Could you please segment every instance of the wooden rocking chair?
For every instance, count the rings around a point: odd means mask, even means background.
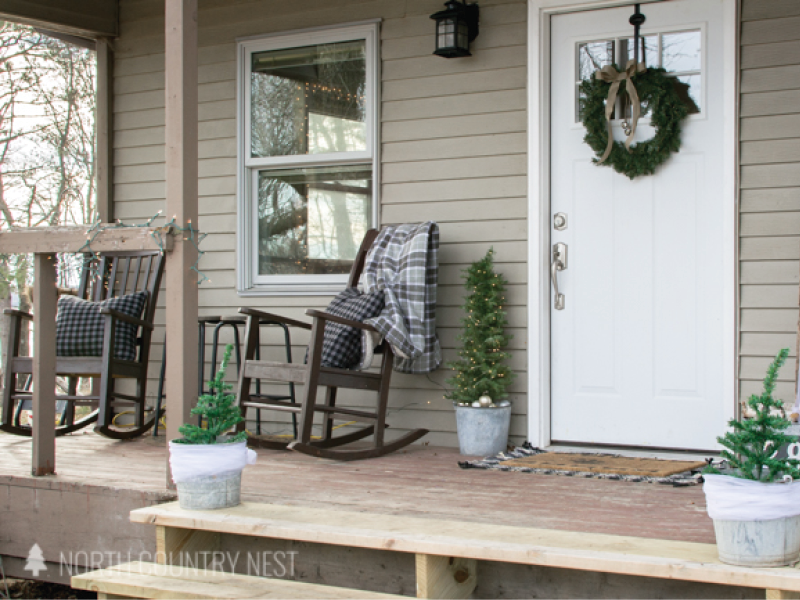
[[[245,353],[240,372],[237,398],[246,421],[249,408],[282,411],[300,415],[297,438],[286,442],[272,439],[250,438],[251,445],[276,449],[288,449],[317,457],[341,460],[353,460],[377,457],[393,452],[419,439],[429,432],[425,429],[416,429],[388,443],[384,438],[389,391],[394,355],[390,345],[384,341],[375,350],[382,358],[379,372],[360,371],[320,366],[325,323],[338,323],[366,331],[376,331],[372,326],[315,310],[307,310],[306,314],[314,319],[311,324],[250,308],[242,308],[239,312],[247,315],[245,339]],[[260,332],[259,322],[264,319],[311,331],[307,365],[255,360],[255,353],[260,344],[259,336]],[[292,404],[286,401],[269,399],[264,395],[250,393],[252,379],[264,379],[276,382],[304,384],[300,404]],[[372,390],[377,393],[377,406],[375,412],[336,407],[338,389]],[[363,269],[367,253],[378,234],[378,230],[369,230],[361,245],[348,280],[348,287],[356,287]],[[363,427],[355,431],[334,437],[333,432],[335,419],[365,423]],[[322,437],[312,440],[313,417],[318,413],[322,414]],[[375,435],[371,447],[348,449],[339,447]],[[317,404],[317,391],[320,386],[326,387],[324,404]],[[239,431],[244,430],[245,422],[239,424]]]
[[[165,261],[162,253],[145,251],[103,253],[98,259],[88,256],[84,262],[77,297],[97,302],[142,291],[147,292],[147,299],[141,320],[108,308],[99,309],[105,318],[102,356],[75,357],[60,356],[56,357],[56,374],[67,379],[67,394],[57,396],[57,400],[64,408],[56,428],[56,435],[61,436],[76,431],[96,422],[95,431],[109,438],[128,439],[143,434],[155,423],[160,414],[154,414],[149,420],[145,421],[147,371],[154,316]],[[4,357],[2,405],[0,430],[20,436],[31,436],[31,428],[20,424],[19,416],[23,403],[32,401],[32,394],[27,383],[32,372],[32,357],[20,355],[22,319],[32,320],[31,314],[6,308],[5,313],[9,321],[9,336]],[[116,321],[123,321],[137,326],[135,360],[122,360],[114,356]],[[134,424],[132,428],[115,428],[113,420],[120,406],[133,407]],[[78,395],[78,381],[80,377],[99,379],[99,386],[93,381],[92,395]],[[115,388],[120,379],[135,379],[135,391],[134,395],[117,392]],[[75,421],[75,407],[88,405],[96,409],[80,420]]]

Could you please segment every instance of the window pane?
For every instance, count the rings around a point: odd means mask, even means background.
[[[701,37],[699,31],[684,32],[662,34],[662,66],[669,71],[678,72],[701,71]]]
[[[580,81],[593,77],[595,71],[609,64],[614,63],[615,45],[612,40],[593,42],[579,43],[577,47],[578,53],[577,67],[578,71],[578,81],[576,87],[576,109],[575,107],[576,122],[581,122],[580,103],[582,96],[579,85]]]
[[[251,101],[251,156],[258,157],[361,151],[366,150],[366,42],[360,40],[254,53],[252,58]]]
[[[578,48],[578,80],[583,80],[592,77],[595,71],[605,66],[614,62],[614,45],[613,41],[600,41],[598,42],[579,43]]]
[[[648,66],[658,66],[658,39],[656,35],[640,36],[639,58],[639,62],[643,62]],[[634,60],[634,38],[626,38],[621,40],[622,46],[622,55],[628,57],[624,60],[626,65],[629,60]]]
[[[677,76],[675,84],[676,90],[683,101],[689,107],[689,114],[695,114],[700,112],[701,104],[701,75]]]
[[[258,172],[258,270],[260,275],[297,274],[345,274],[349,272],[362,238],[371,226],[372,188],[372,173],[370,166],[340,166]]]

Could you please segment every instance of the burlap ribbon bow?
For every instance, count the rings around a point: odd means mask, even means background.
[[[632,115],[630,131],[625,141],[625,147],[629,151],[636,129],[641,110],[640,102],[637,91],[633,83],[633,76],[638,72],[646,71],[646,65],[641,62],[636,65],[633,60],[629,60],[624,70],[620,73],[614,65],[608,65],[595,72],[595,77],[611,84],[608,94],[605,111],[608,133],[607,147],[598,164],[602,164],[608,157],[613,147],[612,118],[620,85],[623,80],[627,80],[626,89],[630,98]]]

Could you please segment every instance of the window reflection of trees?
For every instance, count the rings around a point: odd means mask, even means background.
[[[358,243],[370,225],[371,199],[371,172],[361,167],[347,168],[324,168],[276,172],[262,172],[259,177],[259,271],[263,274],[290,274],[294,273],[321,274],[347,273],[357,251]]]
[[[320,63],[317,67],[317,79],[313,82],[306,82],[305,86],[309,115],[309,151],[313,153],[322,152],[336,152],[364,150],[366,146],[365,107],[365,63],[362,53],[362,49],[339,52],[333,44],[320,51]]]
[[[259,273],[297,273],[296,266],[306,257],[306,213],[301,198],[292,186],[277,179],[259,176],[259,187],[258,223],[259,231]]]
[[[602,41],[585,43],[579,45],[579,72],[581,80],[593,76],[594,72],[614,62],[614,41]]]
[[[301,154],[304,135],[304,116],[300,110],[301,106],[294,100],[301,92],[301,85],[294,81],[261,73],[252,73],[252,110],[251,125],[252,155],[257,157]]]

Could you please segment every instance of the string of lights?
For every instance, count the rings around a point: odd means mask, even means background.
[[[166,235],[177,235],[184,234],[183,240],[188,241],[197,251],[197,259],[190,269],[198,274],[198,285],[210,280],[207,275],[199,269],[199,262],[205,253],[199,246],[208,234],[202,233],[194,227],[190,219],[185,227],[178,224],[176,216],[172,218],[162,226],[154,228],[150,233],[161,252],[165,252]],[[90,254],[99,259],[99,253],[92,249],[91,243],[104,231],[122,228],[152,228],[155,220],[160,217],[163,211],[160,211],[144,223],[124,223],[117,219],[114,223],[104,224],[98,221],[89,228],[86,233],[86,242],[77,252]]]

